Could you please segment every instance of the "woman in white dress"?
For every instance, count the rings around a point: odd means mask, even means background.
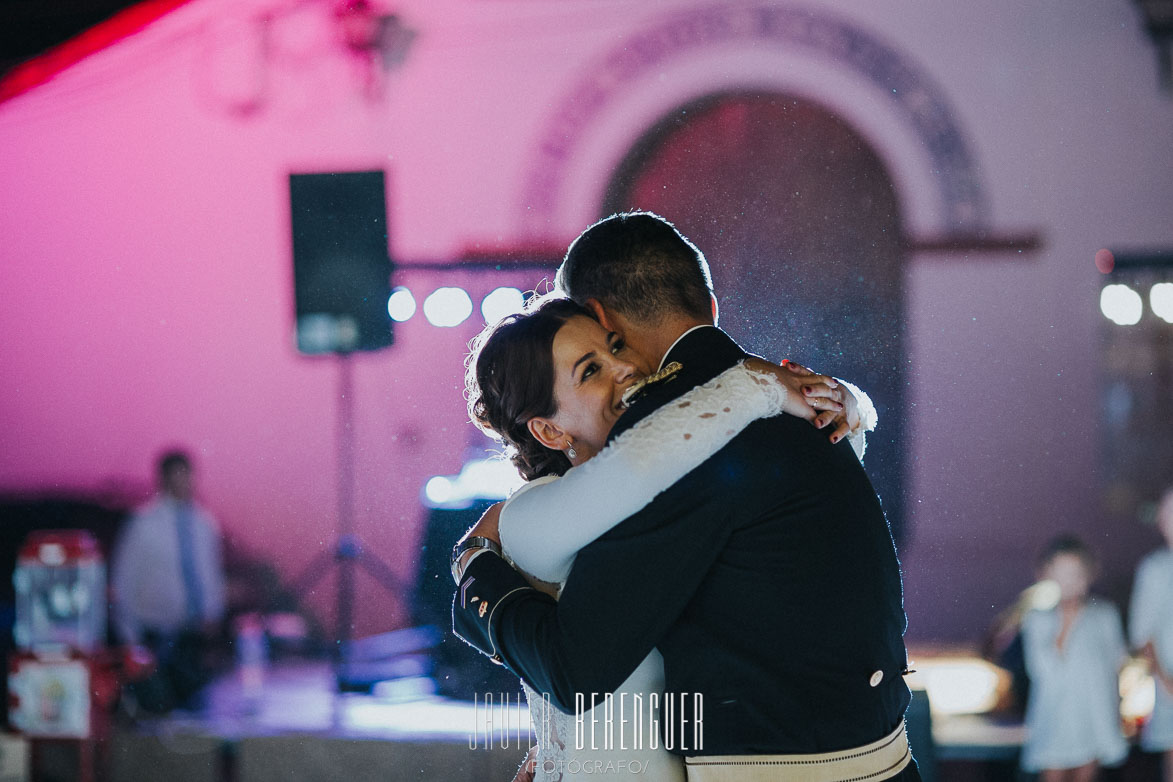
[[[836,393],[838,382],[797,367],[789,371],[756,359],[739,364],[661,408],[607,445],[607,434],[624,409],[623,396],[657,361],[634,355],[617,334],[606,332],[585,309],[563,299],[552,299],[486,330],[475,342],[468,369],[469,414],[481,428],[502,440],[527,483],[507,501],[491,508],[471,534],[496,526],[506,558],[536,587],[557,597],[579,550],[642,507],[711,456],[753,420],[789,411],[811,417],[817,407],[816,427],[839,421],[831,437],[836,441],[847,434],[862,457],[863,432],[874,425],[874,409],[857,388],[852,396]],[[611,705],[625,703],[644,719],[606,721],[603,704],[585,713],[581,722],[551,706],[541,695],[525,685],[537,742],[518,777],[549,781],[634,775],[649,782],[681,782],[685,779],[682,759],[664,749],[655,703],[664,687],[662,658],[654,650],[613,694]],[[534,432],[551,425],[566,435],[566,451],[542,447]],[[560,508],[556,520],[547,515],[550,507]],[[847,399],[849,411],[834,396]]]
[[[1053,609],[1031,611],[1024,619],[1022,630],[1027,672],[1032,680],[1026,714],[1027,737],[1020,757],[1023,769],[1040,773],[1041,782],[1093,782],[1102,766],[1116,766],[1125,760],[1129,749],[1120,729],[1118,676],[1127,655],[1119,611],[1111,602],[1088,595],[1094,572],[1094,561],[1089,550],[1078,539],[1066,534],[1051,541],[1041,557],[1041,575],[1059,585],[1059,602]]]
[[[1156,682],[1156,696],[1154,710],[1141,735],[1141,745],[1146,751],[1163,753],[1163,761],[1165,782],[1173,782],[1173,488],[1163,494],[1157,510],[1157,526],[1168,545],[1145,556],[1138,568],[1131,600],[1129,631],[1131,645],[1149,660]]]

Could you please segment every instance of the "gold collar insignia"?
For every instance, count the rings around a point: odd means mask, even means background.
[[[673,378],[683,367],[679,362],[673,361],[657,372],[642,379],[634,384],[624,391],[621,400],[624,407],[628,408],[651,387]]]

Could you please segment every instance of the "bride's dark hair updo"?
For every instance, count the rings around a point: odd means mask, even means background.
[[[523,310],[487,327],[470,344],[470,352],[466,365],[465,381],[470,419],[482,430],[505,443],[507,454],[526,481],[547,475],[562,475],[571,465],[564,452],[545,447],[530,433],[527,424],[534,417],[552,417],[557,411],[554,390],[553,342],[556,334],[567,321],[576,316],[594,317],[589,310],[566,298],[544,298]]]

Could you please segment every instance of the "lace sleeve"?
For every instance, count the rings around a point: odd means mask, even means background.
[[[857,401],[858,412],[860,417],[860,423],[857,429],[848,435],[848,440],[855,451],[858,459],[862,462],[866,448],[866,434],[874,430],[878,422],[878,414],[869,396],[861,389],[846,381],[835,378],[853,394]]]
[[[786,390],[772,375],[757,373],[740,363],[703,385],[698,386],[639,422],[586,463],[573,468],[556,481],[527,485],[512,496],[502,509],[499,528],[503,546],[518,568],[544,581],[564,582],[578,550],[645,506],[652,499],[717,452],[753,420],[780,414]]]

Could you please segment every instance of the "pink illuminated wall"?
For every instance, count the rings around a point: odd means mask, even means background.
[[[534,230],[525,193],[556,110],[604,53],[667,16],[708,6],[687,0],[656,4],[577,0],[553,4],[446,0],[399,2],[394,8],[418,34],[403,65],[376,78],[341,50],[326,5],[195,0],[0,107],[0,490],[65,490],[147,479],[158,448],[187,442],[199,456],[200,492],[236,542],[270,556],[291,576],[334,539],[336,367],[294,352],[287,177],[290,172],[384,169],[387,173],[391,252],[402,259],[451,260],[472,243],[565,242],[596,216],[603,184],[631,145],[670,108],[721,89],[793,89],[845,115],[891,167],[912,232],[929,236],[940,229],[929,171],[910,133],[861,79],[824,60],[747,44],[704,50],[638,76],[585,115],[550,222]],[[980,5],[952,1],[912,13],[903,2],[857,4],[822,0],[811,7],[847,20],[911,58],[947,93],[979,165],[996,231],[1039,233],[1045,245],[1035,256],[913,257],[906,290],[911,362],[908,417],[881,425],[912,427],[915,446],[909,457],[911,539],[904,554],[912,638],[966,640],[1028,579],[1033,551],[1053,530],[1075,528],[1124,559],[1150,543],[1146,531],[1097,528],[1095,349],[1099,320],[1094,252],[1102,246],[1173,246],[1172,102],[1157,93],[1150,51],[1130,4],[1077,0],[1058,15],[1005,0]],[[393,349],[357,358],[358,532],[403,578],[413,579],[424,515],[418,493],[428,475],[454,472],[482,439],[465,421],[461,382],[464,347],[480,322],[438,330],[417,317],[399,328]],[[532,288],[537,278],[416,272],[399,279],[420,295],[454,280],[480,295],[504,281]],[[400,609],[360,576],[359,632],[389,629],[404,621]],[[328,619],[331,594],[325,584],[313,604]]]

